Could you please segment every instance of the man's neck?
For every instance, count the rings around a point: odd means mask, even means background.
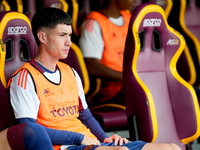
[[[57,61],[48,60],[47,58],[36,55],[34,59],[34,60],[40,64],[47,69],[53,72],[55,71],[56,67]]]
[[[37,62],[43,66],[47,69],[53,72],[55,71],[56,65],[58,60],[55,59],[49,56],[48,53],[47,54],[45,50],[41,50],[41,49],[40,45],[38,48],[38,52],[35,57],[36,58],[34,58],[36,62]]]
[[[120,15],[120,10],[117,8],[113,6],[114,7],[108,7],[104,9],[100,10],[100,12],[101,12],[107,16],[107,17],[118,18]]]

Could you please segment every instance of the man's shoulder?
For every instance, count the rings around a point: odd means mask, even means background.
[[[92,11],[87,17],[87,19],[92,19],[98,21],[108,20],[108,17],[102,13],[98,11]]]
[[[74,71],[71,66],[66,63],[59,61],[57,62],[57,66],[61,71],[66,70],[68,70],[69,72],[69,70],[74,73]]]
[[[68,68],[71,67],[66,63],[59,61],[57,63],[58,68],[59,66],[63,67]]]

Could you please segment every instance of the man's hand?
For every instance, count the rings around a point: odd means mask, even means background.
[[[87,137],[89,136],[84,136],[84,138],[82,142],[80,143],[83,145],[101,145],[99,140],[93,138]]]
[[[121,138],[123,137],[116,135],[118,134],[115,134],[110,137],[105,139],[103,143],[107,143],[114,142],[114,144],[116,147],[118,143],[121,147],[122,144],[125,144],[129,142],[130,141],[125,138]]]

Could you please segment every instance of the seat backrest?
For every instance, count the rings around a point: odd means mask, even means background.
[[[189,68],[190,70],[186,72],[180,70],[182,65],[182,62],[179,61],[178,64],[178,70],[182,77],[186,80],[187,79],[184,77],[189,71],[191,76],[190,81],[187,80],[190,84],[197,86],[200,84],[200,47],[199,40],[192,34],[193,33],[189,31],[185,24],[184,16],[186,8],[186,0],[173,0],[173,6],[170,12],[169,16],[167,20],[168,20],[169,25],[181,33],[184,37],[186,42],[186,46],[184,50],[187,58],[188,60]]]
[[[26,62],[30,60],[32,58],[31,57],[35,56],[37,50],[37,46],[32,33],[29,19],[23,14],[18,12],[8,11],[9,12],[4,12],[0,14],[0,29],[1,27],[0,36],[0,42],[4,44],[5,51],[1,51],[0,65],[2,74],[1,78],[2,82],[4,84],[5,88],[8,80],[14,72]]]
[[[164,9],[166,16],[166,18],[168,18],[170,13],[171,13],[170,18],[174,16],[172,15],[179,16],[179,21],[176,17],[176,21],[174,23],[174,19],[171,19],[172,22],[178,26],[174,29],[181,28],[184,30],[181,32],[179,29],[178,31],[182,33],[182,32],[189,36],[187,36],[188,41],[190,41],[190,37],[192,41],[196,43],[197,48],[198,50],[198,42],[192,34],[187,29],[184,24],[184,18],[183,20],[184,13],[184,6],[185,8],[184,0],[183,1],[181,5],[176,1],[174,8],[173,5],[173,0],[148,0],[148,2],[151,2],[160,6]],[[197,74],[196,75],[195,65],[192,58],[190,53],[189,48],[191,49],[192,47],[190,43],[189,47],[186,45],[185,49],[180,58],[177,64],[178,68],[177,68],[180,75],[187,81],[192,85],[195,83],[196,78]],[[194,13],[195,15],[197,9],[195,9],[195,12],[192,8],[193,13],[186,13],[189,14],[193,17],[184,17],[187,20],[191,20],[189,21],[190,23],[195,22],[190,19],[195,17]],[[196,30],[196,25],[195,28],[195,33],[198,34],[198,30]],[[193,0],[189,3],[194,3]],[[179,10],[176,9],[179,8],[183,8]],[[195,21],[198,20],[197,17]],[[173,11],[172,8],[172,6],[173,8]],[[170,11],[172,10],[172,12]],[[174,14],[175,13],[177,14]],[[181,15],[178,15],[179,14]]]
[[[123,69],[124,87],[127,115],[131,138],[136,139],[140,139],[148,142],[165,143],[175,143],[180,146],[182,150],[185,150],[185,144],[197,139],[200,133],[199,106],[195,92],[191,85],[181,78],[177,72],[176,65],[185,45],[185,41],[181,34],[176,31],[168,25],[163,9],[160,6],[149,3],[140,5],[136,8],[132,15],[129,26],[124,55]]]
[[[0,69],[1,67],[0,74],[0,104],[1,102],[0,109],[1,114],[0,121],[0,131],[15,124],[17,124],[16,123],[12,107],[10,103],[9,96],[6,89],[6,85],[9,78],[13,73],[27,61],[36,54],[36,44],[34,43],[34,39],[32,35],[32,32],[30,27],[30,23],[27,17],[23,14],[18,12],[8,11],[6,12],[2,12],[0,15],[0,29],[1,27],[0,36]]]
[[[65,59],[61,59],[60,61],[65,63],[67,64],[76,70],[80,77],[83,85],[84,92],[86,95],[89,90],[89,84],[90,86],[89,79],[87,69],[82,55],[81,51],[77,45],[73,43],[71,44],[73,45],[71,45],[68,57]]]

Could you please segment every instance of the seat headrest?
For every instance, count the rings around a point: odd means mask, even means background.
[[[146,30],[151,31],[155,29],[159,31],[164,30],[162,29],[166,28],[167,21],[166,20],[165,14],[161,7],[157,5],[149,3],[144,4],[140,5],[135,9],[135,10],[132,16],[130,23],[132,26],[135,21],[135,28],[136,26],[139,30],[138,31]],[[153,10],[155,11],[152,11]]]
[[[34,47],[35,45],[34,38],[32,34],[31,25],[29,20],[26,15],[23,14],[18,12],[11,11],[7,11],[0,14],[0,25],[1,29],[0,34],[0,39],[5,42],[6,40],[11,39],[12,39],[13,42],[19,43],[18,39],[19,40],[22,39],[26,41],[28,43],[29,47],[33,46]],[[35,49],[31,48],[30,55],[30,56],[34,56],[36,53]]]
[[[165,13],[161,7],[157,5],[150,3],[144,3],[146,4],[139,5],[135,10],[130,21],[130,23],[129,28],[133,28],[128,30],[132,32],[133,33],[129,33],[128,36],[132,36],[136,39],[135,48],[139,48],[141,54],[143,58],[141,61],[139,56],[138,61],[144,62],[139,64],[143,67],[138,67],[138,71],[160,71],[164,69],[165,69],[165,63],[167,62],[162,61],[163,59],[169,62],[171,58],[164,58],[166,57],[165,53],[172,53],[171,56],[172,58],[173,55],[180,46],[180,43],[179,38],[183,38],[182,36],[178,37],[177,38],[177,34],[181,35],[180,34],[169,26],[167,22]],[[151,61],[148,60],[151,59]],[[142,68],[142,70],[139,69]],[[151,58],[153,57],[154,59]]]

